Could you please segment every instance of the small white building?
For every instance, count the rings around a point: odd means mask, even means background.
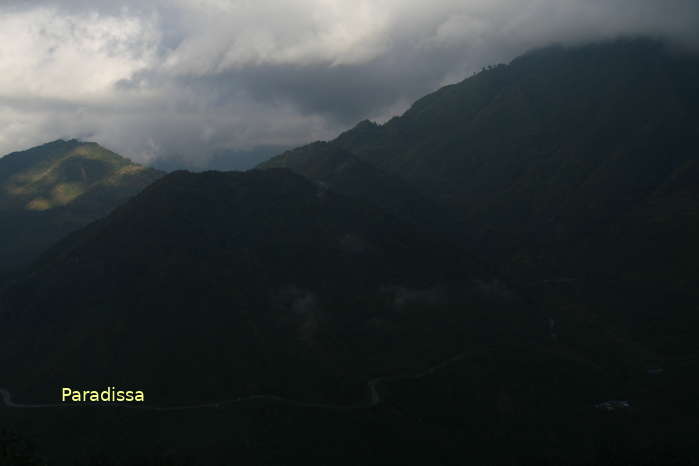
[[[595,408],[607,411],[613,411],[623,409],[630,409],[631,405],[629,401],[625,400],[609,400],[595,405]]]

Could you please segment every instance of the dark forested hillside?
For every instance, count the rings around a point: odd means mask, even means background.
[[[160,176],[161,172],[140,166],[94,143],[86,143],[75,140],[67,141],[59,140],[24,151],[12,153],[0,158],[0,214],[2,218],[0,225],[0,278],[15,268],[26,265],[37,257],[39,253],[67,234],[105,215],[118,205],[137,193]]]
[[[655,355],[584,312],[552,322],[544,308],[440,236],[424,232],[369,203],[344,196],[282,168],[244,172],[171,173],[107,216],[77,231],[54,246],[0,295],[0,363],[3,367],[2,396],[10,393],[17,404],[49,404],[42,409],[0,408],[9,414],[3,424],[39,439],[41,446],[70,463],[80,451],[96,452],[110,458],[127,458],[129,454],[161,456],[164,448],[213,464],[235,456],[251,463],[301,461],[310,449],[338,464],[425,463],[439,447],[439,463],[448,464],[466,456],[498,464],[523,458],[574,457],[593,462],[600,453],[598,402],[636,394],[653,400],[645,372]],[[145,407],[53,407],[59,386],[89,387],[115,386],[146,390]],[[620,412],[621,440],[654,433],[650,414],[633,421]],[[87,439],[82,451],[67,448],[57,432],[64,421],[76,426],[69,435]],[[106,424],[96,432],[88,428],[95,415]],[[565,445],[584,436],[586,444],[572,449]],[[543,453],[542,447],[554,437],[554,450]],[[495,448],[505,435],[508,449]],[[658,406],[649,402],[648,413],[656,413]],[[555,426],[574,420],[565,430]]]
[[[4,336],[0,355],[15,387],[27,396],[53,398],[53,387],[65,379],[86,385],[123,383],[146,385],[155,401],[193,403],[268,392],[312,401],[363,402],[369,376],[420,367],[498,334],[504,338],[540,338],[544,335],[542,319],[480,263],[370,205],[341,196],[286,170],[195,174],[180,171],[166,176],[105,218],[77,232],[52,248],[20,279],[1,296],[3,328],[13,330]],[[486,288],[501,289],[501,297]]]
[[[365,121],[330,143],[369,163],[403,178],[433,197],[459,207],[469,219],[472,236],[486,244],[493,239],[515,247],[514,242],[567,240],[582,234],[609,230],[612,223],[665,197],[675,183],[681,183],[686,194],[697,155],[695,136],[699,122],[699,59],[650,40],[622,40],[578,47],[554,47],[528,53],[507,65],[494,66],[460,83],[446,87],[417,101],[406,113],[381,126]]]
[[[453,215],[445,206],[425,195],[418,189],[397,175],[393,175],[363,160],[337,145],[323,142],[318,142],[313,144],[283,153],[260,165],[259,168],[273,168],[278,167],[287,168],[308,178],[319,182],[340,193],[375,205],[384,209],[422,231],[435,232],[452,239],[460,229],[457,225],[458,217]]]
[[[551,47],[527,53],[508,64],[491,67],[459,83],[441,89],[417,101],[405,114],[379,126],[366,120],[327,144],[405,181],[431,199],[449,207],[462,223],[462,245],[480,254],[514,280],[526,286],[538,283],[571,283],[576,302],[599,309],[600,313],[634,327],[638,337],[652,337],[655,344],[669,351],[687,351],[692,338],[684,340],[685,349],[671,348],[681,327],[699,328],[694,310],[699,282],[696,265],[699,259],[694,237],[698,227],[699,172],[695,169],[699,159],[696,139],[699,129],[699,59],[695,54],[648,39],[627,39],[573,47]],[[318,148],[312,145],[302,149],[308,153]]]
[[[363,159],[390,172],[399,174],[438,198],[460,203],[478,212],[505,204],[515,207],[538,205],[538,210],[578,208],[582,199],[590,201],[618,197],[620,202],[641,194],[693,157],[692,130],[696,129],[699,100],[695,83],[699,72],[696,58],[648,40],[622,40],[578,47],[554,47],[528,53],[509,64],[492,67],[458,84],[445,87],[419,100],[403,115],[381,126],[363,122],[333,142]],[[541,201],[557,197],[559,203],[539,205]],[[617,185],[617,191],[610,191],[609,185]],[[530,221],[542,221],[535,214]]]

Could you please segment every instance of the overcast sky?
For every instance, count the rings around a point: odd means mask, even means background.
[[[460,80],[486,65],[508,61],[528,49],[556,42],[575,42],[641,34],[662,36],[699,49],[699,0],[125,0],[0,0],[0,155],[60,138],[91,139],[143,163],[161,157],[204,159],[220,149],[245,149],[261,145],[291,145],[330,138],[365,118],[381,121],[405,110],[410,102],[442,85]]]

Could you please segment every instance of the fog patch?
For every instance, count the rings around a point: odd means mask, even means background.
[[[397,311],[402,311],[426,307],[441,306],[447,304],[447,292],[444,286],[440,285],[425,289],[416,289],[399,286],[386,286],[382,287],[382,292],[387,296],[390,301],[392,308]]]
[[[509,303],[517,300],[518,296],[507,284],[496,278],[485,280],[474,280],[472,283],[472,289],[476,295],[489,301]]]
[[[280,289],[273,297],[273,307],[276,311],[281,323],[295,327],[299,339],[307,343],[312,343],[324,319],[322,307],[317,294],[309,290],[299,288],[295,285],[288,285]]]

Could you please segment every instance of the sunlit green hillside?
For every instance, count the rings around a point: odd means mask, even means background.
[[[18,266],[25,265],[51,244],[66,234],[106,214],[112,209],[161,176],[159,171],[141,166],[95,143],[89,142],[57,140],[25,151],[12,153],[0,158],[0,255],[0,275]]]

